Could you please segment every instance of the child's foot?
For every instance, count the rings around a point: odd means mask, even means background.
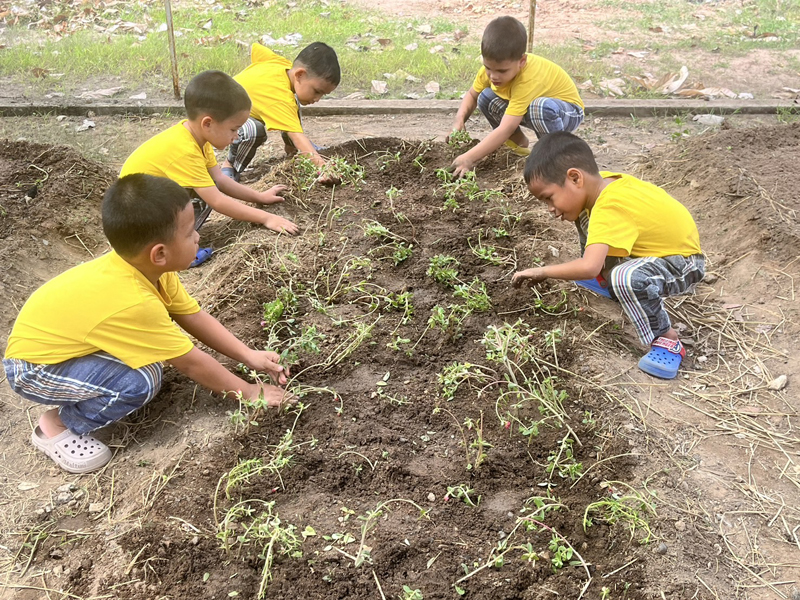
[[[659,337],[652,343],[650,351],[640,359],[638,365],[641,370],[651,375],[664,379],[672,379],[677,376],[680,365],[685,354],[685,349],[679,340],[674,340],[667,337]]]
[[[526,156],[530,155],[531,151],[529,147],[524,147],[518,144],[511,140],[508,140],[503,144],[507,147],[515,154],[522,156]]]
[[[101,468],[109,462],[112,456],[110,449],[104,444],[92,436],[75,434],[66,429],[55,437],[47,437],[39,425],[32,432],[31,440],[34,446],[51,458],[59,467],[71,473],[87,473]]]
[[[193,268],[200,265],[210,258],[213,253],[213,248],[208,247],[206,248],[200,248],[197,253],[195,260],[190,263],[189,268]]]
[[[47,411],[40,416],[39,421],[39,427],[44,435],[48,438],[54,437],[62,433],[67,430],[67,428],[60,419],[58,408],[54,408]]]

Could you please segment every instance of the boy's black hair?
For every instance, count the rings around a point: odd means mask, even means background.
[[[184,95],[184,103],[189,120],[194,120],[209,114],[215,121],[223,121],[235,115],[251,108],[251,101],[245,89],[229,75],[221,71],[210,70],[199,73],[187,85]]]
[[[330,46],[322,42],[313,42],[301,51],[294,60],[293,66],[301,66],[305,68],[312,77],[319,78],[335,86],[339,85],[341,77],[341,72],[340,67],[336,53]]]
[[[591,149],[584,140],[568,132],[561,131],[551,133],[544,136],[533,146],[531,153],[526,161],[524,171],[524,179],[527,185],[537,180],[562,186],[566,179],[568,169],[576,168],[593,175],[599,175],[599,170]]]
[[[487,25],[483,33],[481,44],[481,54],[484,59],[500,62],[511,60],[520,60],[526,52],[527,42],[527,34],[524,25],[514,17],[508,16],[503,16],[494,19]]]
[[[117,180],[105,193],[102,204],[102,220],[103,230],[112,248],[121,256],[129,258],[135,256],[150,244],[170,241],[175,234],[178,223],[178,215],[190,201],[189,193],[178,184],[170,179],[138,173],[128,175]]]

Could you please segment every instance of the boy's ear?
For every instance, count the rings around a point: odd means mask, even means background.
[[[295,80],[299,80],[308,76],[308,71],[304,66],[299,66],[292,69]]]
[[[162,267],[166,264],[167,256],[167,252],[166,245],[162,243],[155,243],[150,249],[148,253],[149,260],[153,265]]]
[[[525,53],[520,60],[519,64],[520,68],[523,68],[527,63],[527,53]]]
[[[209,115],[206,115],[201,118],[200,123],[201,127],[205,128],[210,126],[213,122],[213,118]]]
[[[567,175],[566,179],[572,182],[577,188],[582,188],[584,184],[584,176],[583,172],[579,169],[575,168],[571,168],[567,170]]]

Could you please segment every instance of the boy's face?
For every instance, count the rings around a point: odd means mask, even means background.
[[[166,266],[168,271],[178,271],[187,269],[196,256],[199,246],[199,234],[195,229],[194,209],[190,201],[178,215],[178,221],[176,230],[172,238],[164,244],[167,258]]]
[[[495,88],[502,87],[514,79],[519,73],[527,61],[527,55],[523,55],[522,59],[514,60],[497,61],[486,58],[483,58],[483,64],[486,70],[486,74]]]
[[[300,104],[304,106],[316,103],[324,96],[334,91],[337,86],[330,82],[319,77],[313,77],[304,69],[298,69],[295,75],[294,90]]]
[[[540,179],[534,179],[528,184],[529,191],[539,200],[547,205],[549,211],[555,218],[559,218],[563,221],[576,222],[586,206],[586,196],[583,183],[582,173],[577,169],[569,169],[563,185],[544,181]]]
[[[215,148],[219,150],[225,149],[238,138],[238,130],[249,118],[250,110],[244,110],[222,121],[217,121],[209,116],[204,117],[203,122],[204,133],[207,141]]]

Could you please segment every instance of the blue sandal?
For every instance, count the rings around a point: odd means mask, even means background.
[[[679,367],[685,355],[685,349],[680,341],[663,337],[659,337],[652,344],[650,351],[640,359],[638,365],[641,370],[653,376],[664,379],[673,379],[677,376]]]
[[[195,260],[189,265],[189,268],[193,268],[199,266],[210,258],[213,253],[213,248],[208,247],[206,248],[202,248],[198,250]]]
[[[611,299],[611,295],[607,288],[602,285],[599,277],[594,279],[580,280],[575,281],[576,285],[591,291],[603,297]]]

